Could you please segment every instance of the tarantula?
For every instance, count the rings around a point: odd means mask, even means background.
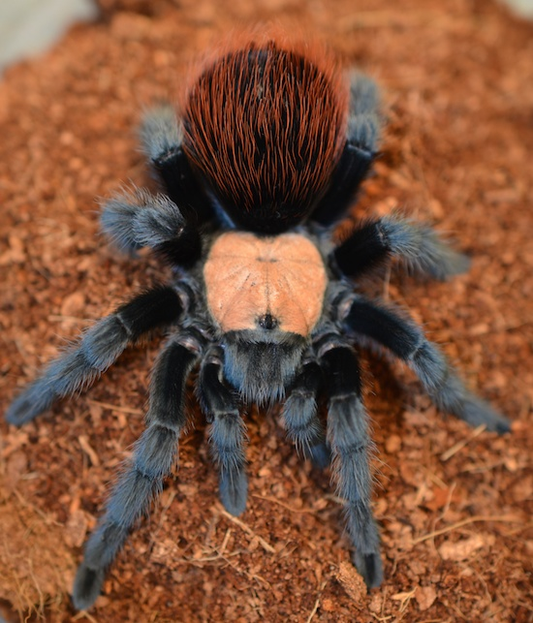
[[[88,329],[78,342],[54,360],[14,401],[7,412],[8,421],[19,426],[86,386],[115,362],[125,348],[156,328],[168,328],[168,338],[152,372],[146,428],[134,448],[130,464],[119,476],[86,549],[73,586],[73,604],[82,610],[91,606],[99,595],[106,572],[137,520],[148,510],[176,459],[179,435],[185,424],[184,400],[187,378],[198,367],[196,386],[200,404],[210,425],[209,442],[219,473],[220,498],[227,511],[237,516],[245,510],[247,498],[245,428],[240,403],[268,404],[284,400],[282,414],[288,436],[303,453],[321,466],[333,461],[338,493],[345,501],[346,528],[354,548],[353,561],[369,588],[379,586],[383,576],[378,530],[371,507],[368,418],[362,401],[360,370],[355,342],[382,346],[414,370],[434,404],[471,424],[501,433],[509,430],[509,421],[469,391],[439,349],[426,338],[420,327],[393,307],[369,299],[355,289],[358,278],[378,264],[393,258],[415,273],[443,280],[468,268],[467,257],[449,248],[432,229],[397,214],[360,222],[340,244],[333,242],[333,230],[346,212],[376,156],[380,122],[378,94],[373,80],[354,72],[345,80],[337,62],[320,48],[259,36],[206,61],[188,88],[179,117],[171,105],[163,104],[146,113],[141,128],[141,142],[164,190],[158,195],[137,188],[116,196],[104,204],[101,219],[104,232],[126,253],[148,246],[174,267],[173,283],[146,290]],[[327,425],[323,424],[316,405],[320,394],[327,396]]]

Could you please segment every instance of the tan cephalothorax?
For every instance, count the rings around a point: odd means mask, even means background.
[[[213,244],[204,267],[204,276],[208,307],[213,319],[223,332],[260,328],[266,315],[270,318],[271,327],[305,336],[309,335],[320,318],[327,281],[325,266],[317,249],[308,238],[296,233],[285,234],[274,237],[261,238],[251,233],[243,232],[228,232],[221,235]]]

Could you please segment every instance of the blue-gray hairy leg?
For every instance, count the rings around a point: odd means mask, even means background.
[[[145,152],[150,162],[161,182],[169,198],[179,206],[187,221],[194,225],[206,222],[214,217],[212,202],[206,194],[193,171],[186,155],[182,147],[184,132],[182,120],[177,117],[173,106],[168,103],[161,103],[145,112],[140,129],[140,137]]]
[[[440,409],[451,413],[475,427],[484,424],[487,429],[501,434],[510,431],[510,421],[469,390],[437,346],[428,340],[421,329],[412,320],[403,317],[395,310],[378,305],[359,296],[355,296],[346,303],[347,310],[343,315],[342,320],[347,330],[368,338],[385,347],[411,367],[418,376],[428,394]]]
[[[432,227],[395,214],[382,218],[364,223],[353,231],[332,253],[333,263],[341,273],[352,278],[356,278],[389,258],[397,260],[404,267],[415,276],[424,276],[442,280],[467,271],[470,264],[469,258],[448,245]]]
[[[246,471],[246,458],[245,454],[246,428],[238,408],[238,402],[234,393],[223,380],[222,350],[217,346],[206,357],[201,366],[198,383],[198,392],[202,408],[210,423],[209,439],[214,460],[219,470],[219,488],[220,498],[225,509],[233,515],[237,516],[243,513],[246,507],[248,491],[248,483]]]
[[[6,418],[9,423],[20,426],[52,407],[55,402],[88,386],[118,358],[129,344],[136,341],[144,334],[158,327],[170,324],[178,319],[183,309],[181,301],[176,291],[169,287],[157,287],[136,297],[129,302],[120,306],[115,312],[104,318],[88,329],[78,343],[50,362],[39,377],[27,386],[8,408]]]
[[[376,83],[369,77],[354,70],[350,75],[350,92],[347,135],[348,143],[373,154],[377,151],[379,143],[381,126],[380,95]]]
[[[317,398],[323,383],[322,372],[317,362],[310,360],[304,364],[289,389],[289,394],[283,406],[282,415],[288,438],[294,442],[298,451],[313,462],[316,467],[323,468],[330,463],[330,452],[326,442],[324,427],[318,415]]]
[[[157,161],[165,157],[173,154],[180,148],[183,141],[184,132],[182,123],[178,120],[173,106],[167,101],[145,110],[139,130],[140,139],[144,150],[146,154],[151,161]]]
[[[368,77],[357,72],[353,72],[350,76],[350,94],[346,135],[346,141],[342,153],[333,173],[328,190],[320,200],[311,218],[317,223],[328,228],[342,218],[353,201],[360,185],[366,176],[373,162],[378,147],[381,123],[379,108],[379,93],[375,82]]]
[[[140,517],[147,512],[153,499],[161,491],[164,478],[168,475],[177,456],[179,435],[186,423],[184,411],[184,398],[187,378],[198,357],[197,353],[180,344],[178,336],[169,341],[156,362],[150,388],[149,408],[146,417],[146,428],[135,445],[131,461],[117,481],[106,504],[105,512],[85,546],[84,558],[76,575],[73,591],[73,602],[76,608],[82,610],[90,608],[100,593],[107,569],[124,543],[131,529]]]
[[[368,588],[374,588],[381,584],[383,577],[383,569],[380,551],[380,541],[378,528],[371,509],[372,478],[369,461],[373,446],[368,431],[369,426],[368,417],[362,401],[359,364],[355,353],[349,346],[337,345],[330,348],[326,346],[320,357],[330,397],[328,407],[327,435],[332,454],[332,462],[339,496],[346,500],[345,515],[347,530],[355,549],[353,560],[356,567],[361,574]]]
[[[178,206],[166,196],[161,194],[154,195],[143,189],[134,188],[131,192],[124,192],[113,197],[102,206],[101,227],[104,232],[122,252],[133,253],[144,246],[150,248],[174,265],[187,265],[199,258],[201,251],[201,243],[199,233],[196,227],[188,223]]]

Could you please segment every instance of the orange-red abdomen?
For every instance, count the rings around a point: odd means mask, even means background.
[[[226,53],[206,67],[189,90],[184,112],[185,137],[184,148],[190,161],[207,183],[219,202],[236,224],[245,228],[266,233],[278,233],[295,224],[308,214],[317,200],[325,191],[344,144],[347,93],[337,66],[328,55],[310,55],[270,39],[264,43],[250,43],[240,49]]]

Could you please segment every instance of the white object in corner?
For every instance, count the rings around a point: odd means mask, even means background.
[[[0,0],[0,71],[15,61],[43,52],[62,36],[69,26],[79,21],[88,21],[96,18],[98,14],[96,4],[91,0]]]

